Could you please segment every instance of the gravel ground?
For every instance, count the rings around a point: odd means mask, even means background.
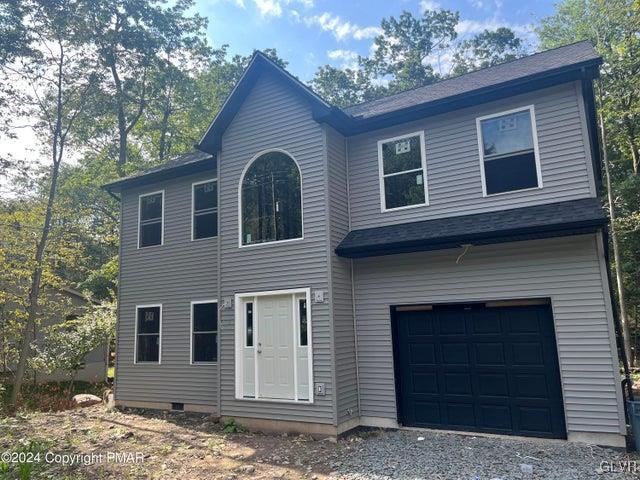
[[[543,479],[581,480],[592,479],[640,479],[640,456],[615,450],[586,445],[558,441],[479,437],[427,431],[395,431],[397,432],[372,433],[368,436],[352,437],[350,441],[357,444],[339,462],[332,465],[334,469],[332,477],[341,480],[378,480],[397,479],[401,480],[442,479],[480,480]],[[637,467],[634,472],[634,460]]]

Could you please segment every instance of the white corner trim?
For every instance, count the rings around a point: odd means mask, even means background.
[[[134,313],[135,324],[134,329],[134,364],[138,365],[139,364],[143,365],[148,364],[152,365],[154,364],[161,365],[162,353],[162,328],[163,310],[163,306],[160,302],[159,304],[152,304],[136,305]],[[138,333],[138,310],[144,308],[153,308],[155,307],[159,307],[159,346],[158,361],[154,362],[150,361],[138,362],[137,357]]]
[[[427,170],[425,136],[424,130],[414,132],[380,140],[377,141],[378,163],[380,201],[381,213],[425,206],[429,205]],[[415,204],[392,208],[386,208],[386,203],[384,183],[384,179],[391,176],[420,171],[422,169],[424,194],[425,201],[423,203]],[[421,168],[407,170],[384,175],[383,153],[382,148],[383,144],[407,138],[415,137],[419,136],[419,142],[421,153]]]
[[[138,195],[138,207],[137,230],[137,249],[155,247],[164,245],[164,231],[165,209],[165,189]],[[141,214],[141,204],[142,198],[158,194],[162,194],[162,203],[161,226],[161,243],[158,245],[154,245],[143,247],[140,246],[140,236]]]
[[[476,117],[476,128],[481,178],[483,197],[491,197],[533,190],[538,190],[543,188],[543,184],[538,139],[535,111],[534,104],[516,108],[487,115]],[[533,141],[534,156],[536,166],[537,182],[538,186],[534,187],[490,194],[487,193],[484,163],[484,155],[481,122],[490,119],[515,113],[521,112],[529,110]]]
[[[286,150],[278,148],[268,148],[260,151],[254,155],[244,167],[241,173],[238,185],[238,248],[251,248],[282,243],[287,243],[296,241],[300,241],[304,239],[304,199],[303,178],[301,169],[299,163],[295,157]],[[299,172],[300,184],[301,232],[301,236],[297,238],[264,242],[254,244],[244,245],[242,241],[243,232],[242,231],[242,187],[245,175],[252,164],[263,155],[272,152],[279,152],[284,154],[293,160]]]
[[[194,305],[201,304],[216,303],[216,309],[218,309],[218,303],[217,299],[209,299],[207,300],[198,300],[190,302],[190,340],[189,361],[190,365],[212,365],[217,363],[220,350],[221,349],[217,348],[217,361],[201,362],[193,362],[193,343],[194,329],[193,331],[194,318],[193,313],[194,309]],[[216,324],[216,333],[219,333],[219,316],[218,314]],[[216,343],[219,344],[219,334],[216,337]]]
[[[235,399],[259,402],[294,403],[299,404],[313,404],[314,400],[312,320],[311,291],[310,287],[267,291],[249,292],[235,294],[235,333],[234,337],[235,347]],[[244,387],[244,359],[243,348],[246,343],[245,336],[245,311],[244,307],[245,301],[249,300],[253,302],[253,342],[255,346],[259,337],[258,304],[260,297],[280,295],[290,295],[294,314],[292,319],[294,323],[293,330],[294,337],[298,331],[297,325],[299,316],[296,310],[300,293],[305,296],[307,303],[307,326],[308,344],[307,348],[308,382],[309,393],[308,400],[298,400],[298,393],[297,358],[296,352],[297,342],[295,337],[293,342],[294,352],[293,358],[294,364],[294,399],[280,399],[260,398],[259,389],[259,372],[256,352],[254,348],[254,390],[255,397],[245,397],[243,393]]]

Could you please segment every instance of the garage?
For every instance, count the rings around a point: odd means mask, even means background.
[[[529,300],[447,305],[409,305],[391,307],[392,316],[398,421],[403,425],[410,426],[553,438],[566,438],[560,375],[551,307],[546,300]]]

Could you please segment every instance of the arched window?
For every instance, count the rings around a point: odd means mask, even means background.
[[[300,238],[302,237],[302,217],[301,184],[300,172],[296,163],[291,157],[281,151],[273,151],[261,155],[253,161],[245,173],[241,186],[241,244],[246,245]]]

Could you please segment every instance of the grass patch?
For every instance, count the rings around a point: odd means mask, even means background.
[[[103,383],[94,383],[79,381],[75,381],[73,387],[73,391],[69,395],[69,382],[52,382],[33,385],[34,384],[23,384],[20,405],[20,409],[28,411],[40,411],[47,412],[65,410],[73,407],[72,397],[77,394],[88,393],[101,397],[107,385]],[[11,385],[6,385],[3,391],[0,388],[0,413],[6,413],[11,391]]]

